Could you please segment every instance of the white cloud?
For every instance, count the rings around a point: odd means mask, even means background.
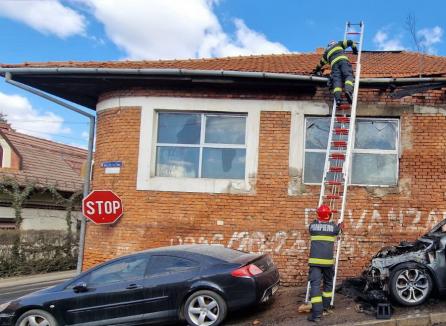
[[[6,118],[13,128],[20,132],[39,137],[50,139],[55,135],[66,134],[71,132],[70,129],[63,126],[64,120],[63,118],[51,112],[40,112],[34,108],[32,106],[28,99],[19,95],[11,95],[0,92],[0,113],[6,115]]]
[[[249,29],[241,19],[234,20],[236,30],[233,38],[225,32],[213,10],[217,1],[207,0],[135,0],[124,2],[120,0],[80,0],[89,7],[96,19],[104,25],[107,36],[119,47],[123,49],[131,59],[162,59],[207,57],[269,53],[283,53],[288,51],[282,44],[269,41],[264,35]]]
[[[401,35],[398,35],[392,38],[389,38],[389,33],[384,30],[379,30],[375,35],[373,39],[373,41],[375,44],[378,50],[385,51],[399,50],[403,50],[407,49],[402,45],[401,39]]]
[[[85,18],[75,10],[63,5],[57,0],[41,0],[37,1],[29,0],[2,0],[0,3],[0,16],[12,19],[26,24],[44,34],[53,34],[61,38],[65,38],[77,34],[84,34],[85,30]]]
[[[434,45],[441,42],[443,34],[443,30],[440,26],[436,26],[432,28],[426,28],[422,29],[417,32],[417,37],[419,38],[420,44],[426,52],[433,54],[437,53],[437,51]]]

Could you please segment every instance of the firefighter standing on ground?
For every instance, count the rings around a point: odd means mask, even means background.
[[[309,227],[311,239],[311,245],[309,263],[310,268],[309,279],[311,288],[310,293],[312,308],[312,314],[308,318],[309,321],[319,321],[325,309],[329,309],[331,304],[333,280],[334,274],[334,258],[333,253],[334,245],[337,235],[341,232],[341,227],[330,221],[331,215],[331,209],[326,205],[322,205],[317,209],[318,219],[312,222]],[[323,291],[321,294],[321,281],[323,278]]]
[[[330,42],[325,50],[320,62],[313,71],[313,74],[320,74],[321,68],[327,64],[331,64],[331,73],[329,85],[333,92],[336,103],[336,105],[340,105],[342,103],[341,96],[342,90],[344,85],[345,93],[350,104],[352,103],[354,84],[354,78],[351,64],[348,58],[345,54],[345,49],[351,46],[353,54],[357,54],[358,50],[355,43],[351,40],[338,41],[340,42],[332,41]]]

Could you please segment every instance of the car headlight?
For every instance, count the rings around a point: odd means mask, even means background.
[[[11,302],[5,302],[7,303],[0,304],[0,312],[2,312],[9,306]]]

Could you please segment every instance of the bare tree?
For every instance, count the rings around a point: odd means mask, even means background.
[[[418,54],[419,77],[422,77],[422,75],[424,67],[424,60],[425,48],[422,42],[418,36],[417,34],[416,25],[416,17],[411,12],[406,18],[406,29],[409,33],[415,46],[416,50]]]

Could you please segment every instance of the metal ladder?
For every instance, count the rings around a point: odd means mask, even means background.
[[[343,222],[345,211],[349,176],[349,172],[351,165],[351,155],[354,139],[356,114],[358,93],[361,68],[361,57],[363,40],[364,24],[362,21],[355,24],[347,22],[345,27],[344,40],[355,37],[360,39],[355,42],[358,49],[357,61],[351,63],[355,71],[354,90],[353,95],[352,104],[342,104],[338,107],[334,101],[332,110],[328,142],[318,207],[324,204],[330,207],[333,213],[331,218],[332,220],[337,216],[338,224]],[[342,237],[339,236],[337,242],[336,249],[335,272],[333,282],[331,305],[334,305],[334,297]],[[309,303],[310,282],[308,282],[305,302]],[[355,30],[355,26],[360,28],[359,32]]]

